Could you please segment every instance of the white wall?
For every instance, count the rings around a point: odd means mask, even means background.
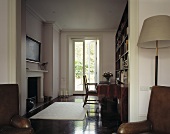
[[[20,113],[23,114],[25,110],[25,106],[26,102],[25,97],[25,78],[26,78],[24,74],[25,68],[26,68],[24,62],[23,64],[23,59],[26,57],[23,55],[24,45],[24,40],[22,34],[22,32],[23,34],[25,29],[23,27],[25,26],[21,23],[26,21],[21,21],[21,17],[25,12],[23,11],[25,7],[24,8],[25,1],[21,0],[12,0],[14,1],[8,0],[0,0],[0,18],[1,16],[0,23],[0,30],[1,28],[0,35],[0,63],[1,61],[0,68],[0,73],[2,77],[0,79],[0,83],[6,83],[4,84],[11,83],[18,83],[19,85],[19,91],[20,109]]]
[[[42,55],[43,59],[44,62],[48,62],[47,67],[48,73],[45,73],[44,76],[44,90],[45,88],[44,94],[47,96],[52,96],[53,92],[53,80],[52,82],[53,75],[53,25],[51,24],[44,24],[43,29],[44,33],[43,31],[43,49],[44,55]]]
[[[59,89],[59,75],[60,77],[59,69],[59,65],[60,59],[59,55],[60,53],[59,49],[60,43],[59,45],[60,36],[59,31],[53,24],[49,23],[44,23],[43,26],[43,51],[44,53],[42,57],[43,57],[43,62],[48,62],[47,67],[48,73],[45,73],[44,76],[44,89],[45,87],[44,95],[46,96],[50,96],[54,98],[58,97]]]
[[[60,41],[59,37],[60,39],[60,34],[58,30],[53,29],[53,44],[54,42],[53,49],[53,98],[54,98],[58,97],[59,93],[59,85],[60,79],[59,77],[60,75],[59,69],[60,65],[59,67],[60,63]]]
[[[71,71],[69,67],[69,38],[72,37],[80,38],[89,37],[98,37],[100,41],[100,80],[105,79],[102,77],[102,73],[106,71],[110,71],[114,73],[115,67],[114,68],[115,60],[115,32],[77,32],[68,32],[64,31],[62,32],[61,33],[61,53],[60,68],[61,72],[60,83],[60,89],[68,89],[69,85],[69,71]],[[72,91],[69,91],[69,93],[72,93]],[[69,88],[69,90],[73,90],[71,89]],[[113,79],[115,76],[114,74]]]
[[[32,13],[30,9],[27,6],[26,15],[26,32],[27,36],[28,36],[42,43],[42,39],[43,25],[42,21]],[[39,68],[38,64],[36,63],[27,62],[26,67],[27,65],[27,68],[35,70],[38,70]],[[42,59],[43,52],[42,50],[43,44],[41,44],[41,61]]]
[[[114,74],[112,78],[113,79],[115,79],[115,71],[114,73],[115,67],[115,33],[106,32],[102,34],[102,41],[103,39],[102,46],[102,54],[101,56],[103,60],[101,64],[102,66],[101,74],[102,73],[107,71],[111,71]],[[102,77],[104,81],[106,79]]]
[[[138,106],[139,108],[138,97],[139,99],[138,94],[138,48],[136,44],[137,44],[138,36],[138,9],[139,11],[138,4],[138,0],[128,0],[128,12],[129,16],[128,17],[129,33],[128,35],[129,59],[128,80],[128,88],[129,86],[128,95],[128,104],[129,102],[128,109],[128,118],[129,116],[128,120],[131,121],[138,121]]]
[[[146,117],[148,106],[148,104],[150,96],[150,92],[149,87],[153,86],[155,81],[155,56],[156,50],[154,49],[145,49],[139,48],[139,119],[145,119]],[[140,32],[143,22],[146,18],[157,15],[169,15],[170,17],[170,7],[169,9],[170,1],[168,0],[139,0],[139,32]],[[165,48],[167,49],[159,49],[159,52],[158,57],[159,55],[158,62],[158,85],[170,86],[170,76],[168,72],[169,72],[170,64],[170,58],[169,54],[170,52],[170,48]]]
[[[8,18],[9,20],[8,15],[8,1],[6,0],[1,0],[0,3],[0,18],[1,16],[0,23],[0,30],[1,28],[0,33],[0,64],[1,62],[0,66],[1,70],[0,68],[0,73],[2,77],[0,77],[0,83],[6,83],[10,82],[8,80],[8,68],[9,70],[8,57],[9,53],[8,52]]]
[[[16,48],[16,52],[17,56],[16,61],[17,61],[16,68],[17,83],[19,84],[19,88],[20,104],[20,113],[21,115],[25,114],[26,110],[26,100],[27,96],[26,79],[26,61],[25,63],[26,55],[26,37],[25,39],[26,31],[26,21],[25,23],[26,17],[25,0],[16,0],[16,11],[17,9],[16,16],[17,14],[16,19],[16,44],[17,42]]]
[[[40,42],[41,42],[41,62],[48,62],[47,67],[48,72],[46,73],[44,73],[44,95],[47,96],[51,96],[54,98],[58,96],[59,84],[59,32],[57,28],[55,28],[53,24],[49,23],[43,23],[41,19],[36,16],[34,12],[32,12],[27,6],[26,19],[26,34],[30,37]],[[31,69],[36,70],[40,69],[37,63],[35,63],[27,62],[27,68]]]
[[[42,32],[42,25],[41,21],[29,12],[26,13],[25,0],[1,0],[0,3],[0,18],[1,16],[0,23],[0,30],[1,28],[0,35],[0,63],[1,61],[0,68],[1,68],[0,73],[2,77],[0,79],[0,83],[18,83],[19,85],[19,90],[20,110],[20,114],[22,115],[26,113],[26,104],[27,92],[26,67],[33,69],[38,69],[38,65],[34,63],[27,63],[27,66],[26,63],[26,37],[25,39],[26,34],[31,37],[41,42]],[[52,67],[57,68],[56,73],[58,73],[59,68],[59,52],[59,48],[58,50],[59,44],[59,39],[57,43],[58,36],[55,32],[56,37],[55,44],[57,44],[57,50],[54,56],[58,56],[57,58],[53,58],[56,60],[57,64]],[[53,85],[55,89],[54,92],[54,97],[57,97],[58,93],[57,91],[59,88],[58,80],[59,78],[59,73],[58,76],[55,76],[57,82]],[[26,22],[27,19],[27,24]]]

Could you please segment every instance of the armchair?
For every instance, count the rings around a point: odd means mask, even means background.
[[[170,98],[170,87],[160,86],[153,86],[152,88],[149,105],[147,117],[147,120],[138,122],[125,123],[121,124],[121,125],[118,130],[118,134],[137,134],[141,133],[146,134],[170,134],[170,104],[169,106]]]
[[[34,133],[33,129],[29,120],[19,115],[19,96],[18,85],[16,84],[0,84],[0,99],[1,97],[0,106],[0,134],[32,134]]]

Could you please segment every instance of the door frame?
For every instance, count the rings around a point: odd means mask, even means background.
[[[84,50],[85,46],[85,40],[83,39],[76,39],[74,40],[73,41],[73,52],[74,50],[73,55],[73,93],[76,94],[84,94],[85,92],[84,88],[83,86],[83,91],[75,91],[75,42],[83,42],[83,76],[85,71],[84,70],[85,59],[84,61],[85,53],[85,48]]]
[[[74,78],[73,80],[74,76],[74,74],[73,67],[74,69],[73,63],[73,59],[74,53],[73,55],[74,50],[73,47],[74,45],[73,40],[76,39],[94,39],[99,40],[99,43],[97,53],[97,58],[98,56],[97,63],[97,82],[99,82],[101,72],[102,68],[101,64],[99,63],[102,62],[102,50],[101,52],[102,46],[102,37],[99,33],[99,35],[69,35],[71,36],[67,35],[68,50],[67,53],[68,51],[68,56],[67,60],[68,64],[67,71],[68,69],[67,80],[68,85],[67,87],[69,91],[69,95],[73,95],[74,93],[74,84],[73,86],[74,80],[73,82]]]
[[[96,60],[98,59],[97,55],[98,57],[97,53],[98,53],[97,49],[100,49],[96,47],[98,46],[96,45],[100,45],[98,39],[94,38],[92,39],[74,39],[73,42],[73,51],[74,49],[73,55],[74,59],[73,57],[73,63],[75,63],[75,42],[83,42],[83,76],[85,73],[85,66],[84,68],[85,62],[85,50],[86,40],[92,40],[96,41],[95,44],[96,42],[95,47],[95,58],[96,58],[95,62],[95,66],[94,69],[95,67],[95,72],[96,76],[95,77],[95,81],[97,81],[97,76],[98,78],[97,74],[98,76],[97,70],[99,70],[97,66],[98,61]],[[73,83],[74,81],[73,88],[74,89],[73,92],[75,94],[84,94],[85,92],[84,85],[83,87],[83,91],[75,91],[75,64],[73,64],[73,76],[74,78]],[[98,44],[97,43],[98,40]]]

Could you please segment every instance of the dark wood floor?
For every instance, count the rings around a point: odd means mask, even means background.
[[[31,122],[36,134],[111,134],[117,131],[118,124],[117,121],[107,120],[103,121],[101,118],[100,109],[100,105],[93,105],[91,104],[89,109],[84,120],[82,121],[77,121],[59,120],[47,120],[31,119]],[[82,96],[71,96],[67,98],[56,98],[53,102],[67,101],[70,102],[83,102],[84,97]]]

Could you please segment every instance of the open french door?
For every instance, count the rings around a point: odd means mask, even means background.
[[[98,49],[97,44],[98,46],[99,42],[98,40],[75,40],[74,43],[74,93],[81,94],[85,93],[84,92],[83,83],[83,75],[85,74],[87,76],[88,80],[88,82],[96,82],[97,80],[97,47]]]

